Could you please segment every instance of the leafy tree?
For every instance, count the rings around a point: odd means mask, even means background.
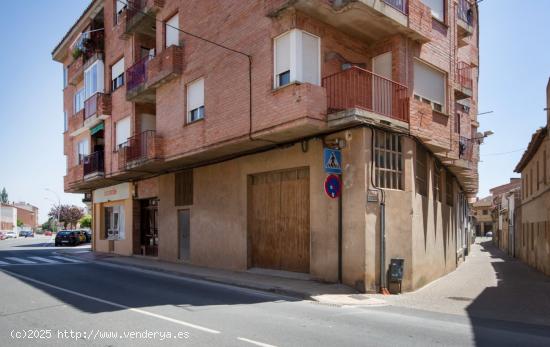
[[[23,226],[23,222],[19,219],[17,219],[17,227],[22,227]]]
[[[55,232],[56,230],[56,226],[55,219],[53,218],[49,218],[48,221],[47,221],[41,225],[43,231],[49,230],[50,231]]]
[[[4,187],[1,192],[0,195],[0,202],[3,203],[8,203],[8,194],[5,188],[6,187]]]
[[[81,228],[91,228],[92,224],[92,216],[88,214],[82,217],[79,222]]]
[[[58,206],[54,206],[50,211],[48,215],[52,218],[57,219],[59,215],[59,222],[63,224],[65,228],[69,227],[71,228],[75,228],[80,219],[84,216],[84,210],[78,206],[72,205],[60,205]]]

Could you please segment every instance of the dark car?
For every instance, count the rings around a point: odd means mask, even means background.
[[[34,237],[34,235],[33,231],[21,231],[19,236],[22,237],[26,237],[24,238],[30,237]]]
[[[58,232],[55,238],[55,246],[68,245],[75,246],[79,244],[80,244],[80,235],[75,231],[68,230],[64,230]]]
[[[84,234],[86,238],[86,243],[92,242],[91,241],[92,234],[91,231],[87,230],[83,230]]]

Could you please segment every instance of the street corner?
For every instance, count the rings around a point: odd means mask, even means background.
[[[324,294],[320,295],[312,296],[311,299],[319,303],[324,304],[342,306],[365,306],[374,307],[387,306],[390,304],[388,302],[382,299],[371,296],[367,294]]]

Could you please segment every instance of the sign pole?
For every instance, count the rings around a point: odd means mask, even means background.
[[[342,236],[343,232],[342,201],[342,194],[341,192],[338,198],[338,282],[342,284]],[[341,173],[339,177],[341,181],[342,176]]]

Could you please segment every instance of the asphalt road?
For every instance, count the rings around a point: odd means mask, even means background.
[[[550,346],[550,327],[492,319],[484,319],[394,306],[374,307],[342,307],[297,300],[267,293],[167,275],[82,261],[60,256],[48,238],[0,240],[0,345],[13,346],[71,346],[75,345],[92,346],[180,345],[251,346],[408,346],[453,345]]]

